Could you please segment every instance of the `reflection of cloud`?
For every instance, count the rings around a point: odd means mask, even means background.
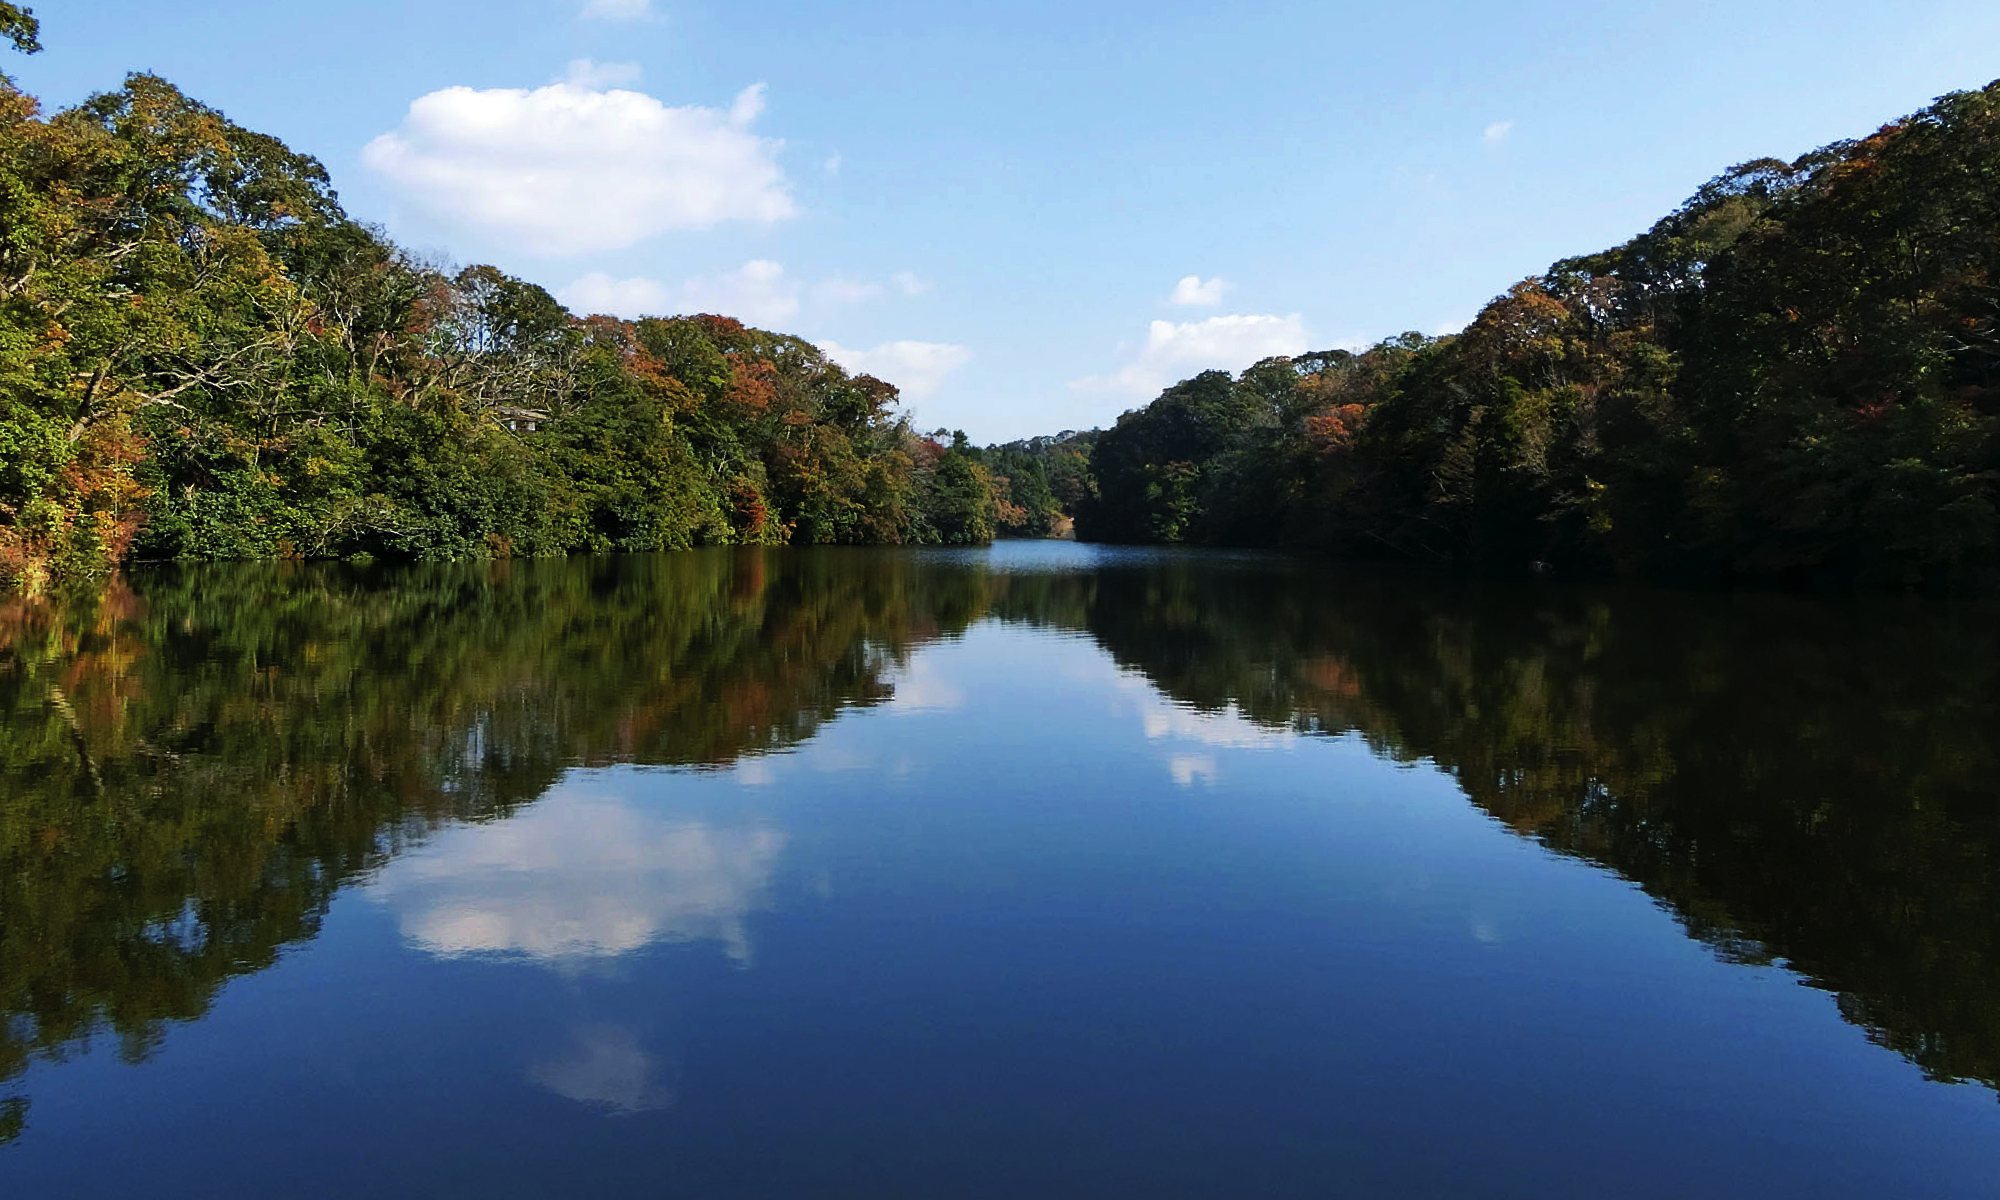
[[[1168,739],[1236,749],[1264,749],[1288,747],[1294,742],[1290,731],[1272,729],[1255,723],[1244,717],[1231,705],[1218,713],[1203,713],[1171,703],[1164,703],[1142,713],[1145,735],[1150,740]]]
[[[766,827],[715,828],[634,808],[616,799],[555,796],[504,822],[457,827],[385,867],[369,893],[398,912],[404,935],[435,955],[501,953],[554,962],[622,954],[657,941],[718,940],[739,961],[749,960],[746,915],[760,907],[786,837]]]
[[[667,1082],[656,1077],[658,1064],[640,1045],[633,1032],[616,1026],[588,1026],[573,1030],[567,1054],[530,1067],[529,1078],[570,1100],[602,1106],[623,1114],[667,1107],[675,1098]]]
[[[1152,683],[1141,674],[1120,671],[1116,686],[1132,698],[1139,710],[1146,738],[1151,741],[1175,741],[1232,749],[1288,749],[1297,744],[1297,735],[1291,730],[1263,725],[1244,715],[1233,702],[1216,712],[1203,712],[1164,697]]]
[[[933,656],[919,654],[893,678],[894,694],[888,706],[891,711],[903,714],[961,709],[967,701],[963,688],[944,674]]]
[[[1217,763],[1212,755],[1174,755],[1169,760],[1169,769],[1176,785],[1189,788],[1198,779],[1211,785],[1217,777]]]
[[[1131,700],[1141,719],[1144,735],[1150,742],[1161,743],[1169,772],[1176,785],[1186,788],[1199,781],[1212,786],[1220,776],[1217,755],[1200,751],[1289,749],[1298,743],[1298,735],[1288,728],[1271,728],[1247,718],[1233,702],[1218,711],[1203,712],[1166,698],[1143,674],[1120,670],[1113,686]]]

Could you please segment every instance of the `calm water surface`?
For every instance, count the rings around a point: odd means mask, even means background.
[[[0,607],[0,1195],[21,1196],[1327,1197],[1991,1197],[2000,1193],[2000,626],[1988,608],[1495,586],[1269,560],[1006,543],[990,552],[760,551],[397,569],[237,567],[142,572],[90,601]]]

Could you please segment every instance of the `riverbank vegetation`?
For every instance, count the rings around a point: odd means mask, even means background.
[[[232,122],[154,75],[132,75],[122,87],[50,116],[9,83],[0,84],[0,574],[6,583],[96,573],[124,559],[341,557],[480,558],[720,544],[978,542],[992,537],[996,504],[988,471],[969,450],[913,433],[888,382],[845,372],[808,341],[711,315],[625,320],[571,314],[543,289],[487,266],[452,268],[420,259],[345,214],[320,162]],[[0,25],[23,51],[35,49],[33,17],[5,6]]]
[[[1111,427],[986,447],[912,430],[891,383],[846,372],[810,342],[712,314],[626,320],[569,313],[544,289],[488,266],[450,267],[416,257],[344,213],[322,164],[187,97],[162,78],[135,74],[122,87],[50,116],[9,83],[0,84],[0,584],[97,573],[125,559],[492,558],[719,544],[956,543],[1071,533],[1089,540],[1301,548],[1350,556],[1682,582],[1967,589],[2000,583],[2000,86],[1954,95],[1857,141],[1732,167],[1643,234],[1612,250],[1563,260],[1494,299],[1462,333],[1305,354],[1183,380]],[[26,53],[38,48],[32,15],[0,3],[0,32]]]
[[[1647,231],[1613,250],[1566,259],[1505,291],[1458,336],[1403,335],[1366,349],[1266,360],[1233,377],[1215,370],[1175,385],[1095,438],[1090,460],[1096,494],[1075,509],[1079,535],[1093,540],[1308,547],[1359,556],[1692,582],[1740,581],[1842,586],[1991,587],[2000,564],[2000,441],[2000,85],[1953,95],[1858,140],[1836,143],[1789,162],[1763,158],[1727,170]]]

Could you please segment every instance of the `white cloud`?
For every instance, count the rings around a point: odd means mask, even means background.
[[[652,16],[650,0],[589,0],[581,12],[582,18],[609,21],[632,21],[648,19]]]
[[[1178,281],[1169,298],[1171,304],[1178,306],[1214,307],[1222,302],[1225,293],[1234,286],[1219,277],[1204,281],[1199,276],[1189,275]]]
[[[927,281],[919,279],[912,271],[897,271],[892,277],[892,281],[905,296],[916,296],[929,291],[932,285]]]
[[[709,228],[722,221],[776,222],[797,214],[776,155],[783,143],[756,135],[749,127],[763,109],[763,84],[742,91],[727,111],[699,106],[670,107],[649,95],[567,80],[534,90],[447,88],[416,99],[399,129],[374,138],[363,150],[363,160],[421,205],[443,216],[516,240],[535,254],[562,255],[624,248],[666,231]]]
[[[639,64],[631,62],[597,63],[587,57],[569,61],[562,82],[587,91],[638,83],[644,72]]]
[[[628,953],[657,941],[717,941],[739,963],[750,959],[747,915],[762,908],[786,837],[781,831],[757,825],[719,828],[675,819],[619,801],[573,795],[553,795],[509,820],[450,828],[425,845],[387,865],[367,893],[396,912],[404,936],[430,953],[445,957],[506,953],[557,966]]]
[[[866,350],[844,347],[830,341],[819,342],[820,349],[830,358],[851,372],[871,374],[897,386],[906,397],[921,398],[934,394],[946,377],[966,364],[973,356],[969,348],[961,345],[915,341],[888,342]]]
[[[842,165],[842,157],[839,153],[835,153],[824,160],[822,165],[825,173],[830,176],[838,175]]]
[[[604,272],[591,272],[557,291],[557,297],[566,307],[581,314],[604,313],[627,318],[705,312],[733,317],[754,325],[788,321],[800,311],[801,286],[787,275],[782,265],[771,260],[752,260],[737,270],[719,275],[693,277],[676,286],[645,277],[615,278]]]
[[[742,127],[754,122],[767,108],[766,96],[767,88],[765,84],[759,83],[743,89],[733,100],[727,116],[731,125]]]
[[[735,317],[751,324],[778,322],[794,317],[799,312],[799,285],[787,276],[782,265],[770,260],[752,260],[737,270],[718,276],[693,278],[682,285],[683,311],[709,312]]]
[[[617,279],[604,272],[592,272],[556,291],[557,300],[579,315],[606,314],[628,318],[652,315],[667,315],[676,308],[673,290],[660,281],[642,277]]]
[[[556,296],[570,309],[581,314],[603,313],[629,318],[709,311],[761,325],[796,319],[807,300],[818,310],[858,304],[883,296],[886,285],[863,278],[833,277],[808,284],[789,275],[781,264],[768,260],[752,260],[736,270],[713,276],[695,276],[676,285],[646,277],[617,278],[605,272],[590,272],[558,290]],[[899,278],[896,285],[908,295],[910,286]]]
[[[1511,134],[1515,123],[1511,120],[1503,120],[1489,125],[1484,129],[1483,140],[1489,145],[1495,145],[1505,140]]]
[[[821,281],[813,285],[812,296],[816,304],[824,306],[834,306],[858,303],[881,296],[885,290],[882,285],[871,281],[835,278]]]
[[[1128,362],[1110,375],[1090,376],[1070,382],[1075,390],[1148,398],[1171,384],[1210,368],[1235,372],[1266,357],[1303,354],[1308,347],[1308,337],[1301,315],[1236,314],[1212,317],[1199,322],[1176,323],[1163,320],[1152,321],[1145,343]]]

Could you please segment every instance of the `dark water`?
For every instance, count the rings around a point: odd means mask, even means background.
[[[1991,1197],[2000,1193],[2000,629],[1990,608],[1489,586],[1275,561],[1019,544],[984,552],[747,552],[405,569],[239,567],[142,573],[89,603],[0,606],[0,1060],[0,1196],[1326,1197]]]

